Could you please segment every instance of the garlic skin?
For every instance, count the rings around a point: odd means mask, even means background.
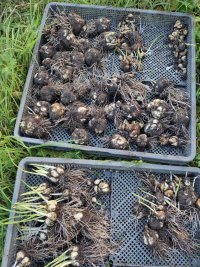
[[[79,212],[75,214],[74,217],[76,221],[80,221],[83,217],[83,213],[81,212]]]

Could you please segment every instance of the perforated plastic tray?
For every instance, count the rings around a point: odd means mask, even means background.
[[[110,182],[112,187],[111,196],[105,196],[102,200],[110,212],[112,221],[112,241],[123,241],[122,244],[116,253],[109,258],[113,262],[113,266],[119,266],[123,267],[128,266],[143,267],[147,266],[168,267],[200,267],[200,259],[198,258],[189,257],[182,253],[174,252],[171,257],[165,260],[155,260],[152,255],[150,249],[143,244],[143,231],[144,221],[140,220],[136,225],[136,219],[133,213],[133,206],[136,199],[132,193],[138,191],[138,181],[134,176],[135,171],[150,171],[155,174],[158,178],[170,173],[179,174],[184,176],[186,173],[193,176],[200,175],[200,169],[196,168],[175,166],[169,166],[149,164],[136,164],[121,162],[95,161],[91,160],[59,159],[54,158],[50,159],[38,158],[26,158],[20,162],[18,169],[13,197],[12,203],[16,202],[21,192],[25,189],[21,182],[22,180],[31,185],[35,185],[45,180],[41,176],[31,175],[22,171],[27,168],[28,164],[32,163],[54,165],[60,164],[76,166],[80,168],[88,168],[92,170],[94,174],[99,173],[100,177]],[[16,253],[16,243],[17,231],[16,226],[9,225],[7,231],[2,267],[12,267]],[[195,188],[200,197],[200,179],[196,179]],[[14,214],[10,214],[11,218]]]
[[[163,12],[132,9],[124,9],[108,7],[93,6],[57,3],[51,3],[46,6],[39,32],[39,37],[36,43],[23,94],[20,107],[15,126],[14,135],[21,138],[26,144],[42,144],[46,142],[52,147],[66,150],[77,149],[102,156],[106,156],[130,158],[137,158],[151,161],[168,162],[179,164],[190,161],[194,158],[196,150],[196,112],[195,89],[195,59],[194,36],[194,21],[192,16],[181,13]],[[43,28],[49,15],[56,10],[63,10],[66,12],[74,11],[78,13],[86,19],[96,18],[100,16],[106,16],[110,18],[112,22],[112,29],[115,29],[124,16],[130,12],[135,14],[136,21],[141,29],[145,42],[145,47],[150,48],[150,54],[144,59],[143,63],[144,71],[135,75],[137,80],[155,80],[160,77],[164,77],[171,80],[177,85],[181,85],[183,89],[189,93],[191,107],[188,145],[184,148],[180,148],[159,146],[151,149],[147,149],[143,152],[138,152],[133,145],[129,151],[118,150],[103,148],[103,143],[102,136],[98,137],[90,133],[90,142],[89,146],[77,145],[67,142],[70,138],[69,134],[61,128],[57,128],[52,135],[51,140],[45,141],[39,139],[23,137],[20,132],[20,123],[22,116],[28,112],[27,107],[32,94],[33,77],[41,60],[38,51],[40,46],[44,43],[42,33]],[[187,39],[188,48],[187,81],[181,80],[180,74],[176,72],[173,66],[173,59],[172,54],[168,46],[168,36],[172,29],[176,19],[180,19],[188,26],[189,32]],[[106,68],[106,72],[111,75],[120,69],[119,58],[113,53],[109,53]],[[114,126],[108,123],[104,136],[111,135],[114,131]],[[152,97],[149,94],[149,99]]]

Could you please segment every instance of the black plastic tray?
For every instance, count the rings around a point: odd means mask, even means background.
[[[193,176],[200,175],[200,169],[196,168],[175,166],[168,166],[149,164],[136,164],[120,162],[116,162],[84,160],[49,158],[33,158],[29,157],[22,160],[19,165],[16,180],[12,203],[14,204],[18,199],[20,194],[24,191],[24,185],[21,181],[25,181],[30,185],[35,185],[45,180],[45,178],[40,176],[29,174],[23,171],[29,163],[55,165],[60,164],[76,166],[82,168],[87,168],[92,169],[95,173],[99,173],[102,179],[105,179],[111,183],[111,196],[106,196],[102,199],[110,212],[112,221],[112,239],[115,243],[116,240],[123,240],[122,244],[116,253],[109,258],[113,261],[113,266],[119,266],[123,267],[128,266],[142,267],[147,266],[171,267],[175,266],[180,267],[200,267],[200,259],[189,257],[182,253],[175,251],[167,260],[155,260],[152,255],[150,249],[143,244],[143,231],[144,221],[140,220],[136,227],[136,219],[133,213],[133,206],[136,199],[132,193],[138,191],[138,182],[134,175],[134,171],[138,170],[152,171],[157,177],[162,175],[171,173],[183,175],[187,172],[188,174]],[[15,225],[9,225],[7,231],[2,267],[12,267],[15,259],[16,251],[16,245],[17,229]],[[200,179],[196,179],[195,188],[197,193],[200,195]],[[11,212],[10,217],[15,216]]]
[[[95,154],[99,156],[105,156],[125,158],[134,158],[152,161],[163,162],[169,162],[173,164],[183,164],[190,161],[194,158],[196,151],[196,106],[195,83],[195,64],[194,31],[194,21],[193,16],[181,13],[173,12],[147,11],[149,10],[129,9],[71,4],[57,3],[51,3],[46,6],[39,32],[39,37],[36,43],[31,64],[29,70],[26,81],[19,111],[16,122],[14,133],[14,137],[19,137],[27,144],[33,145],[46,143],[50,147],[67,150],[76,149]],[[182,85],[189,94],[191,107],[188,145],[184,148],[177,148],[170,146],[158,146],[154,148],[147,149],[143,152],[135,151],[134,147],[127,151],[103,148],[103,142],[101,137],[90,134],[90,146],[76,145],[69,142],[70,137],[65,130],[61,128],[57,128],[52,135],[51,140],[45,141],[33,138],[23,137],[20,132],[20,123],[23,115],[28,112],[27,107],[32,93],[33,77],[41,60],[38,52],[39,48],[43,43],[42,31],[48,17],[55,9],[60,10],[65,10],[66,12],[75,11],[87,19],[95,18],[101,16],[108,16],[112,21],[112,28],[114,29],[126,14],[130,12],[134,13],[137,21],[141,26],[145,42],[147,48],[151,46],[151,54],[146,57],[143,62],[144,69],[144,73],[136,75],[137,80],[155,80],[162,77],[172,80],[176,85]],[[168,36],[172,29],[174,24],[177,19],[181,19],[188,27],[189,31],[187,42],[189,43],[188,50],[187,81],[182,80],[179,73],[174,70],[173,63],[172,53],[168,47]],[[111,65],[115,64],[115,71],[119,69],[119,60],[114,54],[110,53],[108,63],[106,67],[107,72],[112,74],[112,70]],[[112,135],[114,128],[109,124],[104,135]]]

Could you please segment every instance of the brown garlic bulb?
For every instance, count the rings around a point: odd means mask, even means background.
[[[81,128],[76,128],[71,135],[71,139],[73,140],[75,144],[83,145],[87,145],[89,142],[89,135],[88,133],[85,129]]]
[[[128,145],[129,146],[127,139],[122,136],[118,134],[114,134],[110,139],[109,145],[111,148],[123,150],[128,149]]]

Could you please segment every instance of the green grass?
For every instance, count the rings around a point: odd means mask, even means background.
[[[89,158],[89,156],[79,152],[59,152],[42,148],[27,147],[19,141],[11,137],[13,130],[21,96],[34,44],[37,38],[37,32],[41,19],[45,5],[51,1],[45,0],[2,0],[0,4],[0,81],[0,220],[8,216],[7,212],[1,210],[1,207],[9,208],[10,206],[17,165],[22,158],[29,156],[58,157],[73,158]],[[109,5],[121,7],[128,7],[185,12],[196,15],[196,40],[197,46],[196,50],[197,74],[197,103],[200,104],[200,0],[167,0],[163,1],[151,0],[145,0],[141,1],[137,0],[95,0],[86,0],[78,1],[68,1],[76,3],[88,4]],[[200,167],[200,149],[199,145],[200,139],[200,110],[198,107],[198,112],[197,131],[198,139],[197,156],[191,165]],[[0,257],[2,252],[5,233],[5,227],[1,225],[0,232]]]

